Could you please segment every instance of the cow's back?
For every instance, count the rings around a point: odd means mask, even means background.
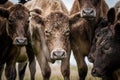
[[[68,14],[68,12],[64,4],[61,0],[31,0],[33,1],[29,1],[29,2],[25,4],[26,7],[30,9],[39,8],[41,8],[43,11],[45,13],[41,15],[45,16],[52,12],[53,11],[61,11],[67,14]]]
[[[10,1],[8,1],[4,4],[0,4],[0,7],[8,8],[14,4]]]

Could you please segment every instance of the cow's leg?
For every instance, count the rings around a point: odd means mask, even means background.
[[[26,47],[28,57],[29,61],[29,66],[30,72],[31,80],[35,80],[36,65],[35,56],[35,55],[32,48],[31,44],[29,43]]]
[[[78,80],[85,80],[86,74],[87,76],[87,72],[88,70],[87,65],[84,59],[85,57],[81,54],[79,50],[73,50],[73,52],[75,59],[77,63],[78,71],[79,77],[80,79]]]
[[[25,71],[27,66],[27,62],[22,62],[24,63],[19,63],[18,66],[19,80],[23,80],[24,79]]]
[[[31,62],[29,59],[29,68],[30,70],[31,80],[35,80],[35,75],[36,69],[36,65],[35,56],[34,58]]]
[[[61,67],[61,71],[64,78],[64,80],[70,80],[70,64],[69,59],[70,61],[70,54],[66,59],[62,60]]]
[[[2,74],[4,69],[4,65],[0,65],[0,80],[2,80]]]
[[[7,80],[15,80],[16,78],[16,66],[15,68],[16,64],[16,61],[18,57],[20,52],[20,48],[16,47],[17,46],[13,46],[12,45],[11,50],[9,54],[12,55],[10,57],[6,62],[5,73],[5,77],[6,75]]]
[[[42,52],[41,54],[37,54],[36,57],[40,66],[43,78],[43,80],[49,80],[51,74],[51,70],[48,62]]]
[[[16,76],[16,71],[15,64],[7,63],[5,69],[5,75],[7,79],[8,80],[15,80]]]

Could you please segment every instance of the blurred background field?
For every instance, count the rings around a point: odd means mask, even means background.
[[[64,80],[60,71],[60,64],[58,63],[54,63],[56,64],[50,64],[51,68],[52,68],[52,72],[50,80]],[[70,68],[70,80],[78,80],[78,74],[76,65],[71,65]],[[35,77],[36,79],[34,80],[42,80],[42,77],[40,68],[38,64],[38,62],[36,68],[36,73]],[[92,77],[91,72],[91,70],[92,66],[89,66],[89,69],[86,80],[102,80],[98,78]],[[26,71],[24,80],[30,80],[30,75],[28,66],[27,65],[27,70]],[[6,80],[6,79],[3,72],[2,79],[2,80]],[[16,80],[18,80],[18,75],[17,78]]]

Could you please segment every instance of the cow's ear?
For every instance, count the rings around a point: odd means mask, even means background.
[[[108,11],[107,16],[108,22],[112,24],[113,23],[114,23],[116,15],[116,13],[115,8],[112,8]]]
[[[35,13],[31,13],[30,15],[32,20],[34,20],[35,23],[38,24],[44,25],[44,18],[40,15]]]
[[[69,24],[70,26],[74,25],[78,23],[80,18],[81,18],[80,13],[78,13],[71,15],[69,18]]]
[[[9,11],[8,10],[4,8],[0,8],[0,16],[6,18],[10,17],[9,16]]]
[[[117,16],[117,20],[120,20],[120,11]]]
[[[115,38],[118,39],[119,38],[120,40],[120,23],[117,23],[115,26],[114,31],[115,29]]]

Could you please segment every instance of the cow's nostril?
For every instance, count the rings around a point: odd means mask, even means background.
[[[65,54],[65,53],[64,50],[62,55],[64,58]]]
[[[92,72],[94,75],[96,73],[96,69],[93,69]]]
[[[94,10],[91,10],[90,14],[94,13]]]
[[[19,43],[24,43],[25,40],[21,39],[17,39],[15,40]]]

